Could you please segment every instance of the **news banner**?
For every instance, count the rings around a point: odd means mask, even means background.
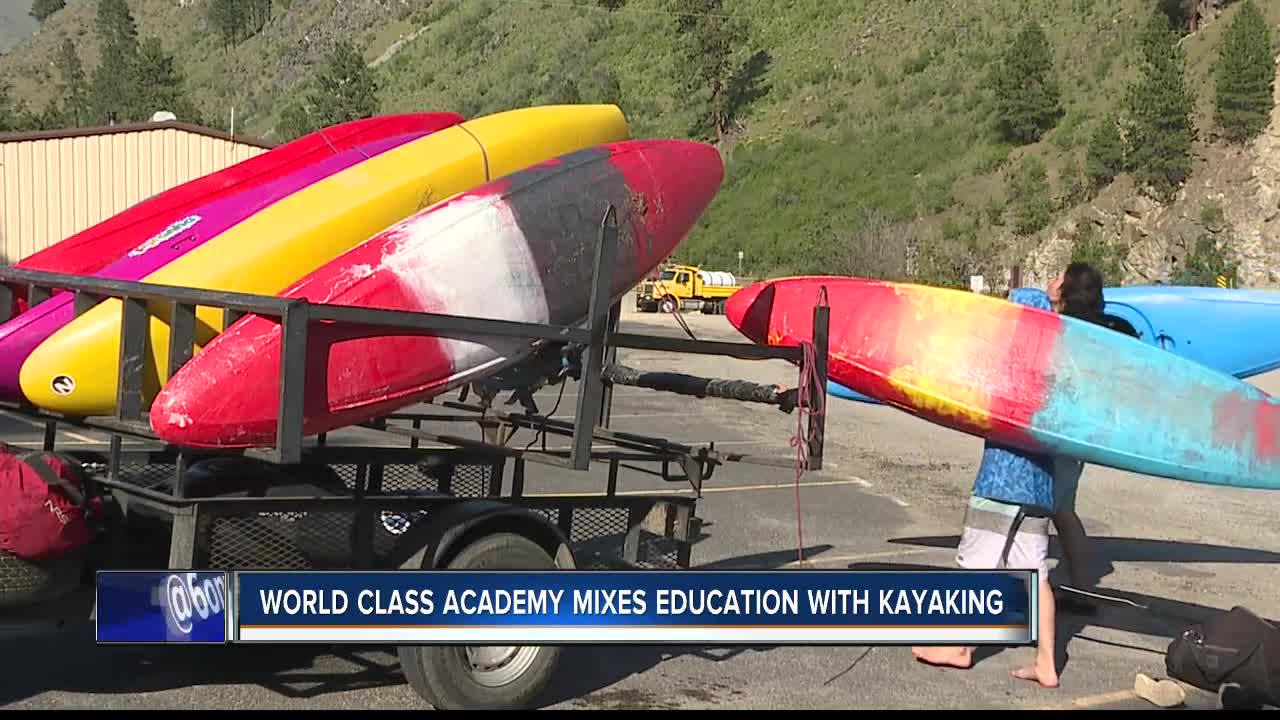
[[[572,644],[830,645],[1028,645],[1036,643],[1036,571],[868,571],[816,570],[740,571],[428,571],[163,571],[102,571],[97,574],[96,630],[98,643],[216,643],[491,644],[555,645]]]

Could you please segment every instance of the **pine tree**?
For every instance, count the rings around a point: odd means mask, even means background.
[[[1036,142],[1055,125],[1062,113],[1061,92],[1053,71],[1053,54],[1047,36],[1038,23],[1031,22],[1017,34],[1005,52],[995,71],[993,81],[998,122],[1000,129],[1007,139],[1022,143]]]
[[[42,22],[55,13],[65,7],[65,0],[33,0],[29,14],[39,22]]]
[[[1158,196],[1169,197],[1190,174],[1192,165],[1191,149],[1195,136],[1193,120],[1194,99],[1185,79],[1185,56],[1178,42],[1178,34],[1164,14],[1155,12],[1141,38],[1144,61],[1142,77],[1129,91],[1129,114],[1132,125],[1128,146],[1128,160],[1138,180],[1152,187]]]
[[[225,47],[233,46],[237,43],[239,33],[243,23],[242,18],[242,0],[209,0],[207,11],[207,18],[211,28],[217,31],[222,38]]]
[[[375,79],[358,51],[349,42],[341,41],[331,51],[325,66],[317,77],[315,89],[307,99],[311,109],[310,118],[314,127],[325,127],[352,120],[370,117],[378,113],[377,85]]]
[[[140,46],[135,69],[138,86],[139,119],[149,116],[155,112],[165,110],[172,112],[182,121],[199,124],[201,120],[186,95],[184,78],[176,66],[175,58],[164,50],[158,37],[147,37]]]
[[[1090,138],[1086,152],[1086,173],[1090,182],[1095,189],[1105,186],[1117,177],[1124,169],[1124,147],[1116,118],[1108,115],[1096,127]]]
[[[137,32],[136,23],[126,0],[99,0],[98,9],[95,23],[102,45],[118,44],[131,50],[136,48],[137,40]]]
[[[247,28],[247,35],[251,36],[256,34],[262,30],[270,19],[272,14],[273,6],[273,0],[240,0],[245,6],[244,12]]]
[[[17,103],[11,95],[12,87],[6,80],[0,79],[0,132],[6,132],[18,130],[20,125],[20,110]]]
[[[686,95],[700,105],[691,134],[704,139],[714,138],[721,140],[733,129],[742,110],[764,91],[757,86],[757,79],[764,71],[769,56],[762,52],[752,53],[749,27],[744,20],[729,15],[722,6],[722,0],[675,0],[676,30],[683,41],[685,61],[682,82]]]
[[[99,0],[96,27],[102,47],[100,62],[94,72],[91,84],[94,107],[100,121],[126,122],[140,119],[140,90],[136,75],[138,49],[136,24],[126,0]]]
[[[127,122],[137,119],[138,98],[137,85],[134,79],[136,53],[125,46],[113,43],[103,47],[101,59],[93,74],[91,85],[93,106],[99,122]]]
[[[1254,137],[1267,126],[1274,103],[1274,88],[1276,69],[1272,56],[1270,30],[1265,18],[1253,0],[1245,0],[1221,40],[1219,60],[1215,67],[1215,119],[1227,139],[1232,142],[1242,142]]]
[[[93,115],[92,97],[82,64],[74,43],[70,38],[64,38],[57,57],[56,64],[60,78],[59,90],[60,124],[71,127],[80,127],[90,123]]]

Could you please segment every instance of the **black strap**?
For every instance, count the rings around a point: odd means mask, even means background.
[[[56,458],[65,462],[67,461],[50,452],[37,451],[18,456],[19,460],[31,467],[41,479],[51,486],[58,487],[65,491],[77,505],[87,510],[87,499],[84,492],[56,473],[47,461],[48,458]]]
[[[999,567],[1003,568],[1007,568],[1008,564],[1008,557],[1016,535],[1025,516],[1025,511],[1023,507],[1019,507],[1012,523],[1009,531],[1005,540],[1005,544],[1002,551]]]

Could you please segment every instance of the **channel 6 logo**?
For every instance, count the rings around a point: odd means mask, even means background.
[[[227,600],[224,575],[220,573],[183,572],[167,574],[153,591],[153,603],[162,609],[169,637],[173,639],[208,640],[221,640],[225,633],[225,607]]]

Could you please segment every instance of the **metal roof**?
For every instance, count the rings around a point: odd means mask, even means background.
[[[278,144],[250,136],[242,135],[233,136],[229,133],[197,125],[174,121],[147,122],[42,131],[24,131],[0,133],[0,143],[90,136],[172,129],[269,150],[275,148]]]

